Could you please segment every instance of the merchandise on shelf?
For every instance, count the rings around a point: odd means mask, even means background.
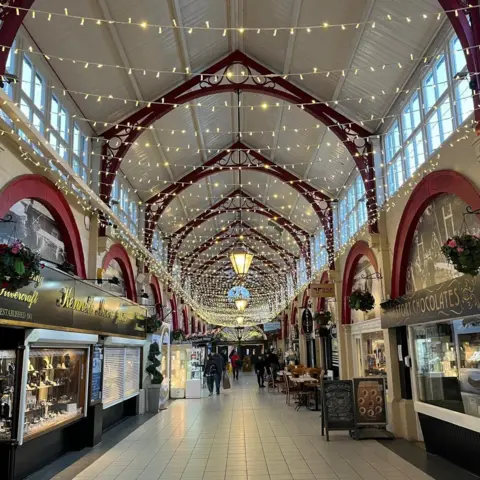
[[[28,361],[26,385],[24,429],[24,439],[27,440],[45,432],[82,415],[84,411],[85,374],[87,354],[86,350],[31,348]]]
[[[8,350],[6,351],[0,351],[0,439],[11,439],[12,414],[13,394],[14,394],[15,382],[16,355],[14,350]]]

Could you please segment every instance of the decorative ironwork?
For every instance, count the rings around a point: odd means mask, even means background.
[[[373,272],[373,273],[366,275],[368,274],[363,274],[359,277],[363,280],[379,280],[383,279],[383,277],[380,272]]]

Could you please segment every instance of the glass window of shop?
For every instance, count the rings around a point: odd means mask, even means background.
[[[417,393],[419,401],[480,418],[480,317],[468,318],[412,327],[413,337],[415,348]]]
[[[440,321],[411,327],[410,331],[414,360],[414,372],[417,395],[419,401],[457,412],[480,417],[480,317],[468,317]],[[453,279],[462,275],[449,264],[441,252],[441,247],[447,239],[466,230],[473,234],[480,234],[480,224],[475,215],[463,215],[468,205],[454,195],[442,195],[437,197],[428,205],[418,221],[413,238],[406,274],[406,293],[413,293]]]
[[[57,223],[47,208],[37,201],[32,199],[24,199],[12,206],[6,215],[11,215],[12,223],[6,222],[0,223],[0,243],[11,244],[17,240],[22,242],[34,251],[39,253],[42,259],[55,264],[60,265],[66,260],[65,245],[63,240]]]

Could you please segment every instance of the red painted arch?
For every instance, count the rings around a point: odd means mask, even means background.
[[[307,308],[309,299],[310,299],[308,292],[310,285],[308,285],[306,289],[304,291],[302,301],[302,308]]]
[[[178,319],[177,304],[175,295],[172,295],[172,297],[170,300],[171,307],[172,311],[172,329],[176,331],[179,327],[178,323]]]
[[[157,277],[152,275],[151,278],[151,284],[150,284],[153,292],[155,305],[155,309],[158,315],[163,316],[163,304],[161,290]]]
[[[32,199],[37,201],[43,205],[50,213],[53,217],[59,229],[62,240],[65,245],[65,249],[68,262],[74,265],[76,274],[82,278],[86,278],[86,274],[84,257],[80,235],[73,213],[67,201],[59,189],[49,180],[45,177],[35,174],[27,174],[15,178],[6,185],[0,192],[0,218],[3,218],[8,212],[10,208],[20,201],[26,199]]]
[[[121,268],[125,283],[127,298],[135,302],[137,301],[137,296],[135,279],[132,266],[127,252],[121,244],[115,244],[110,247],[103,260],[102,267],[105,271],[112,260],[117,261]]]
[[[186,306],[184,306],[182,311],[183,317],[183,329],[185,333],[186,334],[190,333],[188,311]]]
[[[351,310],[348,303],[348,299],[352,290],[353,280],[355,274],[355,270],[362,256],[366,256],[370,262],[375,271],[378,271],[378,263],[374,253],[373,252],[365,241],[357,241],[350,250],[345,263],[342,287],[342,324],[351,324]]]
[[[406,282],[406,272],[412,241],[419,219],[432,200],[443,194],[455,195],[474,209],[480,209],[480,191],[473,185],[471,181],[459,173],[451,170],[440,170],[427,175],[413,190],[405,207],[398,227],[393,256],[391,296],[394,298],[405,294]]]
[[[325,310],[326,306],[326,298],[324,297],[322,297],[317,300],[319,300],[317,310],[318,312],[323,311]],[[326,270],[322,275],[320,281],[320,283],[329,283],[329,280],[328,273]]]

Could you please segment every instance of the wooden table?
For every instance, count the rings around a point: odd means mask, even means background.
[[[296,383],[300,385],[301,391],[304,392],[304,388],[303,388],[305,383],[316,383],[320,382],[316,379],[311,377],[305,377],[293,378],[293,377],[288,380],[292,382],[292,383]],[[305,396],[305,404],[299,403],[297,406],[297,411],[301,406],[305,406],[308,409],[310,409],[308,405],[307,399]]]

